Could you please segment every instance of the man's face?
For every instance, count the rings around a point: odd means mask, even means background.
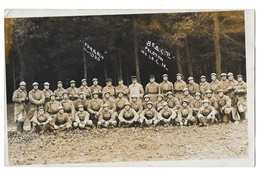
[[[194,82],[193,78],[192,80],[191,78],[189,81],[190,84],[193,84]]]
[[[173,95],[172,94],[168,94],[167,98],[168,97],[170,99],[172,99]]]
[[[239,82],[243,81],[243,78],[242,77],[238,77],[237,80]]]
[[[205,82],[207,80],[205,78],[201,78],[201,82]]]
[[[132,79],[132,83],[134,83],[134,85],[137,81],[137,79]]]
[[[187,102],[184,102],[182,103],[183,107],[187,107],[188,106]]]
[[[107,86],[111,86],[112,84],[112,82],[110,80],[108,83],[107,81]]]
[[[53,94],[50,98],[51,100],[55,100],[55,96]]]
[[[86,86],[87,84],[86,80],[85,82],[84,80],[82,83],[83,86]]]
[[[150,82],[152,83],[155,82],[155,78],[150,78]]]
[[[216,76],[215,75],[211,75],[211,79],[214,81],[216,78]]]
[[[60,88],[62,87],[62,83],[58,83],[57,87],[58,85],[58,88]]]
[[[209,99],[210,97],[211,99],[212,93],[206,93],[206,95]]]
[[[75,83],[71,83],[71,85],[70,83],[71,87],[75,87]]]
[[[98,98],[98,94],[94,94],[93,96],[94,98]]]
[[[198,96],[197,94],[195,97],[196,100],[199,100],[200,98],[199,94]]]
[[[93,85],[97,85],[98,83],[99,82],[95,80],[93,83]]]
[[[219,94],[218,92],[219,97],[223,97],[224,93],[220,91]]]
[[[189,91],[187,89],[185,92],[184,90],[184,95],[187,95],[185,96],[189,95]]]
[[[33,88],[33,89],[37,90],[38,89],[38,85],[34,85]]]
[[[42,115],[44,114],[44,110],[43,109],[39,109],[39,114]]]
[[[106,98],[109,98],[110,96],[109,92],[108,94],[107,92],[105,95]]]
[[[178,75],[176,78],[179,82],[182,78],[182,77]]]
[[[68,94],[63,94],[63,98],[66,99],[68,98]]]
[[[148,104],[147,106],[149,110],[150,109],[152,108],[152,104]]]
[[[123,97],[123,93],[121,91],[119,94],[118,92],[118,97],[122,98]]]
[[[126,110],[129,110],[130,108],[129,104],[128,106],[127,104],[125,107]]]
[[[124,84],[123,83],[123,80],[119,80],[118,83],[120,85]]]
[[[83,112],[84,108],[82,107],[80,107],[79,110],[81,112]]]
[[[234,79],[233,75],[232,75],[228,76],[229,81],[230,80],[233,80]]]
[[[209,105],[209,103],[208,102],[204,102],[204,107],[206,107],[206,109]]]
[[[168,81],[168,77],[166,76],[164,76],[163,79],[164,81]]]
[[[20,88],[23,90],[25,90],[26,86],[24,85],[20,85]]]
[[[158,97],[157,98],[158,101],[162,101],[162,97],[160,96]]]
[[[226,76],[222,76],[221,79],[222,80],[224,81],[228,78]]]
[[[135,102],[137,101],[137,98],[136,97],[132,97],[132,101]]]
[[[49,89],[49,85],[44,85],[44,89],[48,90]]]

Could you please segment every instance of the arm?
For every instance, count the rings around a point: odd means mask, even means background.
[[[125,110],[123,108],[119,114],[118,118],[120,121],[124,121],[123,115]]]
[[[187,119],[191,119],[192,117],[192,108],[189,108],[189,116],[188,114]]]
[[[139,83],[140,87],[140,98],[142,98],[144,94],[144,90],[142,85],[140,84]]]
[[[39,103],[39,101],[35,100],[33,97],[32,92],[29,92],[29,101],[34,104],[38,105]]]

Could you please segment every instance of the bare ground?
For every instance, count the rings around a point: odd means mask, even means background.
[[[8,105],[8,133],[9,165],[16,165],[54,164],[75,163],[111,162],[133,161],[182,160],[209,159],[239,159],[248,157],[248,145],[247,122],[240,123],[239,125],[229,124],[217,124],[206,127],[190,126],[192,127],[175,127],[177,126],[162,127],[157,131],[153,128],[135,128],[116,128],[108,130],[106,129],[98,130],[96,129],[83,131],[79,130],[64,132],[58,134],[48,133],[41,135],[26,132],[23,134],[19,135],[14,132],[13,114],[12,105]]]

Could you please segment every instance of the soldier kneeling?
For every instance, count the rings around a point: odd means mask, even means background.
[[[147,104],[147,108],[143,110],[141,114],[140,115],[140,120],[141,126],[146,125],[144,126],[149,126],[153,125],[156,126],[159,122],[158,117],[157,119],[158,115],[158,112],[153,108],[153,104],[150,100]]]
[[[64,108],[61,106],[60,105],[58,113],[54,116],[53,121],[53,125],[55,130],[60,131],[66,130],[67,128],[67,130],[71,128],[71,121],[69,115],[66,113],[64,113]]]
[[[124,109],[122,109],[120,113],[118,118],[119,120],[119,127],[123,126],[124,127],[131,127],[135,125],[137,123],[138,119],[138,115],[136,111],[132,108],[131,107],[130,103],[129,102],[125,102],[127,103],[124,103]]]
[[[216,117],[217,112],[213,106],[209,105],[210,101],[206,99],[206,100],[203,101],[203,106],[199,109],[198,116],[197,114],[199,121],[199,126],[207,126],[210,124],[208,123],[218,122],[217,118]]]
[[[111,127],[115,127],[117,125],[116,116],[117,116],[116,113],[109,109],[109,105],[105,103],[103,106],[103,107],[99,112],[99,119],[97,123],[98,128],[103,127],[107,128]]]
[[[75,121],[73,123],[73,127],[75,128],[79,127],[79,129],[86,129],[86,127],[92,127],[90,128],[94,127],[92,120],[90,120],[90,114],[86,111],[84,111],[84,107],[83,105],[79,105],[78,107],[79,111],[77,113],[76,111],[75,117]]]
[[[52,130],[52,126],[51,124],[52,120],[51,116],[47,113],[45,112],[43,107],[39,107],[38,111],[39,112],[35,114],[31,120],[32,124],[33,122],[33,127],[35,131],[35,132],[39,133],[43,133],[47,131],[52,131],[53,129]]]
[[[173,124],[173,122],[177,115],[175,111],[173,109],[169,108],[168,104],[169,103],[165,102],[163,104],[163,109],[159,112],[158,117],[159,121],[160,119],[160,124],[163,125],[164,125],[167,124],[165,125]]]
[[[184,126],[182,125],[187,126],[191,125],[196,122],[196,120],[194,116],[191,114],[193,113],[192,108],[188,106],[188,101],[186,100],[182,100],[181,108],[178,111],[178,118],[176,119],[177,125]]]

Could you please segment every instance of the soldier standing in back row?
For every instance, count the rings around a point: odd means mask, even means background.
[[[74,101],[74,105],[77,111],[79,106],[79,105],[83,105],[85,111],[87,111],[88,103],[89,105],[89,100],[86,99],[84,92],[80,92],[79,94],[79,98],[78,99]]]
[[[214,98],[217,94],[217,92],[220,88],[221,90],[222,84],[217,78],[217,74],[216,73],[212,73],[211,76],[212,82],[210,84],[210,89],[213,93]]]
[[[112,84],[112,79],[111,78],[107,78],[106,83],[107,84],[102,90],[102,96],[104,99],[104,95],[107,91],[108,92],[110,93],[110,97],[114,99],[115,99],[116,95],[116,90],[114,86]]]
[[[146,94],[150,96],[151,101],[154,103],[156,101],[158,93],[159,93],[159,85],[156,81],[155,83],[155,76],[153,75],[151,75],[149,76],[150,82],[146,85],[145,90]]]
[[[206,76],[202,75],[200,78],[200,87],[199,85],[200,89],[201,97],[204,98],[207,90],[210,90],[210,86],[208,82],[206,80]]]
[[[199,92],[199,86],[196,82],[195,84],[193,77],[189,77],[188,79],[188,83],[189,82],[187,86],[190,94],[192,96],[194,96],[196,92]]]
[[[93,84],[90,88],[92,96],[93,98],[93,93],[96,92],[97,92],[99,97],[101,97],[102,92],[102,88],[99,84],[98,86],[98,79],[97,78],[93,78],[92,83],[93,81]]]
[[[38,86],[40,85],[36,82],[35,82],[31,85],[33,85],[33,89],[29,92],[29,99],[30,103],[29,104],[29,110],[28,117],[30,121],[35,114],[36,114],[39,107],[44,105],[45,99],[43,92],[39,90]],[[31,130],[33,129],[33,125],[31,121]]]
[[[132,95],[135,95],[139,98],[137,99],[141,99],[142,98],[144,94],[144,90],[142,85],[137,82],[137,80],[136,76],[132,76],[131,79],[132,79],[132,83],[129,87],[129,89],[130,95],[128,96],[132,97]]]
[[[228,91],[229,83],[227,78],[227,74],[226,73],[222,73],[221,76],[221,80],[220,81],[222,84],[221,89],[224,91],[225,95]]]
[[[122,91],[124,95],[125,98],[129,99],[128,95],[129,97],[128,93],[129,95],[129,90],[127,86],[123,84],[123,80],[124,79],[120,78],[118,80],[118,86],[116,86],[116,93],[119,93],[117,92]]]
[[[235,92],[237,100],[237,107],[240,117],[241,120],[245,120],[247,118],[246,114],[247,110],[247,101],[246,97],[247,93],[247,85],[243,80],[243,76],[241,75],[237,75],[237,79],[238,83],[236,87]]]
[[[161,94],[164,96],[164,99],[165,101],[167,96],[166,95],[169,91],[173,93],[174,91],[173,83],[169,81],[168,80],[168,76],[167,74],[163,74],[163,82],[160,83],[159,92]]]
[[[59,102],[60,101],[64,98],[62,96],[65,91],[66,93],[66,90],[61,86],[63,86],[62,81],[58,81],[57,84],[57,88],[54,92],[55,96],[56,94],[56,98]]]
[[[228,75],[228,79],[229,83],[228,90],[226,95],[229,96],[230,100],[231,98],[231,105],[234,106],[236,105],[236,101],[237,101],[235,96],[235,92],[234,92],[236,87],[238,83],[234,78],[233,73],[229,72]]]
[[[50,100],[50,96],[53,92],[53,91],[49,89],[50,84],[47,82],[45,82],[44,85],[44,89],[41,91],[44,93],[45,99],[45,103],[49,102]]]
[[[69,94],[69,99],[73,101],[73,102],[78,99],[79,92],[78,88],[76,88],[75,84],[76,84],[74,80],[71,80],[70,82],[70,86],[71,87],[67,88],[68,96]]]
[[[175,94],[174,94],[177,99],[180,100],[181,100],[181,99],[183,95],[183,89],[186,88],[187,88],[187,83],[186,85],[185,81],[182,80],[182,76],[179,72],[176,76],[176,80],[177,79],[175,83],[174,84],[174,90]]]
[[[17,128],[17,132],[19,132],[23,133],[24,129],[23,128],[25,119],[26,119],[27,112],[26,107],[26,101],[28,101],[28,99],[26,89],[26,84],[24,81],[20,82],[19,87],[19,88],[13,92],[12,101],[15,103],[14,108],[14,120],[16,123]]]
[[[90,87],[87,86],[87,82],[86,79],[82,79],[81,81],[82,85],[78,88],[79,92],[83,92],[84,93],[84,97],[87,99],[91,99],[91,91]]]

